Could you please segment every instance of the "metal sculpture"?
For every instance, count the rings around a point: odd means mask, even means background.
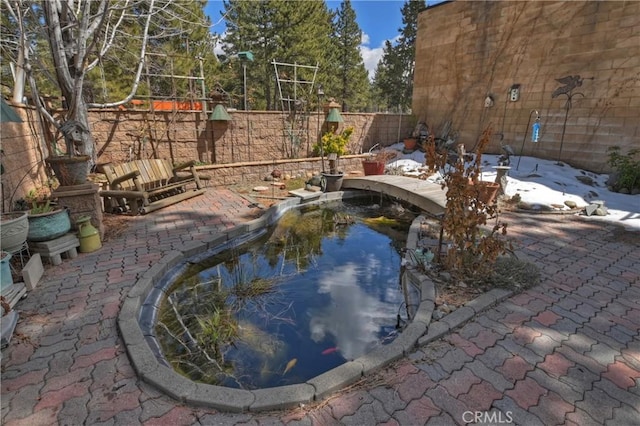
[[[565,95],[567,98],[565,105],[565,116],[564,120],[560,146],[558,157],[557,164],[561,165],[561,157],[569,110],[570,110],[572,103],[572,98],[577,95],[584,97],[584,94],[580,92],[573,93],[573,90],[577,87],[582,86],[583,80],[579,75],[571,75],[569,75],[555,80],[563,84],[563,86],[557,88],[552,94],[552,98],[555,98],[561,95]],[[593,77],[589,78],[593,80]]]
[[[581,79],[579,75],[574,75],[572,76],[566,76],[555,80],[564,85],[556,89],[552,94],[552,98],[556,98],[558,96],[562,94],[567,94],[577,87],[579,87],[582,85],[583,79]]]

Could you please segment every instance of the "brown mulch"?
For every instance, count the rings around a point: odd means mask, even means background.
[[[128,228],[131,220],[133,220],[131,216],[106,213],[103,216],[103,223],[105,231],[103,240],[107,241],[118,238],[123,235]]]

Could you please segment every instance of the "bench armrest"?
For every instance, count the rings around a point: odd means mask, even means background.
[[[119,186],[120,183],[129,179],[134,179],[140,175],[140,173],[137,169],[133,171],[117,177],[110,182],[110,186],[115,189],[115,187]]]
[[[183,163],[178,165],[173,168],[174,174],[177,170],[178,171],[191,167],[195,165],[195,160],[192,160],[185,163]]]

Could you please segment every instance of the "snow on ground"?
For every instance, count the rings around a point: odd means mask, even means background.
[[[588,219],[616,222],[628,228],[640,230],[640,194],[636,195],[619,194],[608,190],[606,183],[608,174],[598,174],[574,168],[564,163],[530,157],[511,156],[510,163],[511,168],[507,175],[506,195],[512,197],[519,193],[520,199],[534,210],[570,210],[563,203],[568,200],[574,201],[578,207],[584,207],[595,201],[603,201],[609,214],[605,216],[591,215]],[[395,167],[405,175],[416,177],[426,172],[424,152],[416,151],[410,154],[402,154],[403,146],[400,142],[387,148],[399,151],[399,155],[394,161],[387,164],[387,171]],[[483,163],[481,180],[495,182],[499,155],[482,154]],[[441,177],[437,174],[430,176],[427,180],[437,182]]]

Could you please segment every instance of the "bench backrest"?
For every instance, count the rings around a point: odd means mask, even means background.
[[[118,164],[109,164],[104,166],[104,172],[110,184],[117,178],[131,172],[136,170],[140,172],[138,179],[142,184],[145,190],[150,190],[167,184],[170,179],[174,177],[173,168],[171,164],[168,160],[158,159],[144,159]],[[133,179],[129,179],[120,183],[120,189],[125,190],[136,190]]]

